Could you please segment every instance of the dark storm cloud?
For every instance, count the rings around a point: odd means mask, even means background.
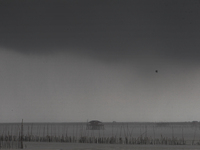
[[[0,0],[0,17],[1,21],[0,28],[0,46],[9,48],[24,53],[46,54],[58,51],[67,51],[75,53],[105,60],[120,60],[138,57],[148,57],[148,55],[184,60],[198,59],[200,56],[199,48],[200,48],[199,40],[200,32],[199,28],[200,24],[200,5],[199,1],[181,0],[164,0],[160,1],[156,0],[149,1],[145,0],[126,1],[104,0],[95,1],[91,0],[70,0],[66,1],[60,0],[48,0],[43,1],[39,0],[20,1],[10,0]]]

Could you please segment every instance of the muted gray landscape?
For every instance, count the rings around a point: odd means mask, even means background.
[[[98,120],[105,123],[106,130],[93,131],[96,136],[103,135],[111,137],[115,135],[119,140],[119,136],[139,138],[143,132],[142,139],[147,137],[146,142],[156,138],[160,140],[165,137],[170,138],[174,143],[173,135],[179,139],[183,137],[193,143],[193,149],[199,141],[200,102],[200,28],[200,0],[194,0],[99,0],[95,1],[91,0],[30,0],[26,1],[20,0],[0,0],[0,130],[0,136],[4,137],[11,134],[21,137],[21,120],[24,119],[24,136],[28,135],[31,128],[33,136],[43,137],[49,136],[51,129],[53,136],[66,136],[66,132],[71,135],[77,130],[76,134],[89,135],[93,132],[86,131],[81,124],[93,120]],[[166,127],[158,127],[155,123],[167,123]],[[144,125],[137,125],[138,122],[148,124]],[[178,126],[173,123],[184,123]],[[32,141],[33,146],[39,144]],[[113,149],[108,146],[108,150]],[[126,124],[121,125],[122,121]],[[75,143],[67,143],[72,145]]]

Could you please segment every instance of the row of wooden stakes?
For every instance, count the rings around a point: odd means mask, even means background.
[[[77,143],[96,143],[115,144],[132,144],[151,145],[185,145],[190,143],[183,138],[181,138],[179,139],[175,137],[169,138],[164,137],[158,138],[146,137],[142,137],[142,136],[137,138],[131,137],[105,137],[85,136],[78,137],[72,136],[47,136],[36,136],[24,135],[21,139],[21,136],[3,135],[1,135],[0,138],[0,147],[6,143],[8,144],[10,142],[19,142],[22,140],[25,142],[58,142]],[[199,142],[197,141],[196,143],[193,141],[192,140],[192,144],[198,144]]]
[[[21,141],[17,140],[19,141],[0,141],[0,149],[20,149],[21,147]]]

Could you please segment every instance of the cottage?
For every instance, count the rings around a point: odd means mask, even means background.
[[[86,126],[86,130],[103,130],[104,128],[104,124],[101,122],[97,120],[93,120],[89,122],[88,122]]]

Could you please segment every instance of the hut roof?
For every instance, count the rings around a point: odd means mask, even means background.
[[[93,120],[89,122],[89,124],[94,125],[99,125],[103,123],[97,120]]]

